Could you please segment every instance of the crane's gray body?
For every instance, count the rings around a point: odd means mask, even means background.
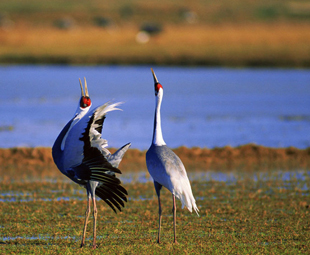
[[[193,208],[198,213],[198,209],[195,202],[192,192],[189,180],[184,166],[182,162],[178,156],[169,148],[165,145],[158,146],[153,143],[146,154],[146,158],[147,166],[148,170],[154,181],[161,185],[165,187],[176,197],[182,202],[182,209],[185,205],[191,213]],[[161,186],[155,185],[156,192],[159,197],[159,195]]]
[[[158,196],[160,196],[161,185],[165,187],[176,197],[182,202],[182,207],[186,206],[191,213],[193,208],[198,215],[198,210],[191,188],[184,165],[178,156],[169,148],[167,146],[163,138],[161,126],[161,116],[160,111],[163,95],[163,87],[158,81],[154,73],[156,103],[154,119],[154,125],[152,143],[146,154],[146,161],[148,170],[155,183],[155,188]]]
[[[172,193],[176,196],[174,189],[174,183],[178,181],[183,178],[188,178],[183,164],[178,156],[169,148],[165,145],[158,146],[153,143],[146,154],[146,160],[148,169],[153,179],[160,184],[168,189]]]

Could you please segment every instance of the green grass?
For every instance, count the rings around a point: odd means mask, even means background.
[[[129,200],[123,212],[116,214],[102,201],[98,201],[98,218],[97,231],[99,248],[95,251],[92,250],[92,224],[89,224],[86,245],[83,249],[79,248],[86,205],[86,194],[82,188],[63,179],[54,182],[38,181],[27,182],[23,181],[7,182],[2,183],[0,187],[0,199],[4,200],[15,199],[10,202],[0,202],[1,211],[0,218],[0,253],[37,254],[229,254],[306,254],[310,252],[309,196],[309,176],[305,171],[303,180],[298,179],[284,180],[272,172],[266,173],[256,181],[239,172],[235,174],[237,180],[233,182],[224,182],[209,180],[192,181],[192,186],[200,212],[200,217],[181,208],[180,201],[177,205],[177,237],[179,244],[173,244],[172,202],[171,195],[166,189],[162,193],[163,213],[162,244],[158,245],[156,241],[157,236],[158,212],[157,198],[152,183],[124,183],[129,192]]]
[[[308,1],[274,0],[263,0],[259,1],[243,0],[235,1],[223,0],[213,1],[209,0],[205,1],[177,1],[173,0],[145,1],[137,0],[127,1],[123,0],[106,2],[95,0],[84,1],[82,0],[69,0],[65,1],[61,0],[49,1],[30,0],[26,1],[20,0],[6,0],[0,2],[0,10],[4,13],[18,20],[23,19],[36,23],[41,18],[50,19],[62,17],[65,15],[70,16],[85,22],[90,22],[94,16],[99,15],[111,18],[118,23],[128,22],[157,21],[171,23],[184,23],[185,19],[184,14],[186,10],[195,12],[198,16],[199,22],[212,24],[225,22],[234,23],[247,22],[300,21],[310,21],[310,6]]]

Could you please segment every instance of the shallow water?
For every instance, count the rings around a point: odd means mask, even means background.
[[[263,172],[248,173],[235,171],[233,172],[214,172],[210,171],[206,172],[192,172],[188,174],[190,181],[192,182],[204,183],[206,187],[211,188],[214,182],[225,184],[227,186],[235,186],[241,181],[247,181],[253,183],[253,189],[259,189],[260,185],[264,185],[268,182],[277,182],[277,189],[291,190],[295,192],[302,192],[302,195],[306,196],[310,196],[310,189],[309,185],[310,181],[310,170],[297,170],[295,171],[285,171]],[[13,191],[2,191],[0,194],[0,202],[41,202],[64,201],[84,201],[86,198],[86,190],[80,188],[76,185],[72,184],[72,189],[66,191],[62,189],[58,189],[48,190],[48,193],[44,194],[40,194],[40,197],[35,197],[36,191],[31,192]],[[146,172],[140,172],[138,173],[124,174],[121,178],[122,183],[126,186],[126,184],[144,184],[148,182],[152,182],[152,178]],[[154,199],[152,197],[147,197],[143,195],[136,196],[138,197],[133,196],[128,198],[129,201],[136,200],[134,201]],[[53,183],[57,182],[64,183],[69,183],[66,181],[44,180]],[[26,183],[38,182],[40,180],[26,180]],[[203,200],[208,198],[199,196],[196,200]],[[272,192],[271,188],[265,192]],[[63,196],[64,192],[66,192],[66,196]],[[212,197],[212,199],[216,199],[216,197]],[[98,197],[97,200],[101,200]]]
[[[229,145],[234,146],[251,143],[272,147],[283,147],[294,146],[300,148],[310,147],[310,70],[252,69],[193,68],[156,67],[155,71],[164,88],[164,97],[162,107],[162,125],[165,142],[171,147],[185,146],[190,147],[196,146],[212,148]],[[113,66],[0,66],[1,101],[0,110],[0,148],[20,146],[44,146],[51,147],[59,132],[75,112],[80,95],[78,78],[86,76],[93,105],[97,106],[111,100],[125,102],[122,106],[123,112],[118,111],[109,114],[104,124],[103,137],[109,140],[109,147],[119,147],[128,142],[132,142],[132,148],[147,149],[151,141],[155,100],[154,96],[153,79],[149,67],[129,66],[117,67]]]

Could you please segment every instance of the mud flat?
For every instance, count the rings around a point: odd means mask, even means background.
[[[310,169],[310,148],[304,149],[299,149],[294,147],[282,148],[269,148],[252,144],[235,147],[226,146],[221,148],[213,148],[213,149],[193,147],[194,148],[181,147],[173,149],[182,160],[188,172],[189,171],[206,171],[211,170],[228,171],[232,170],[259,171],[304,169]],[[62,176],[57,169],[53,161],[51,153],[51,148],[35,147],[37,148],[16,148],[0,149],[0,162],[1,166],[0,173],[3,180],[14,178],[34,177],[41,178],[56,178]],[[137,149],[129,149],[124,158],[120,166],[121,172],[129,172],[146,171],[145,155],[146,151],[141,151]],[[111,152],[116,151],[112,147]]]

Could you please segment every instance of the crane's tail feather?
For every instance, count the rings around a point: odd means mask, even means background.
[[[111,154],[107,157],[109,162],[112,166],[117,167],[118,167],[125,153],[129,148],[131,145],[131,143],[128,143],[126,144],[116,151],[115,153]]]
[[[182,210],[185,206],[190,212],[192,212],[194,208],[194,210],[199,217],[199,210],[196,204],[194,197],[181,196],[181,198],[179,198],[182,204]]]
[[[195,198],[194,197],[192,193],[191,187],[188,179],[183,181],[182,182],[182,186],[181,184],[182,190],[176,190],[172,193],[181,201],[182,205],[182,210],[185,206],[190,212],[192,212],[194,208],[194,210],[199,217],[199,210],[196,204]]]

